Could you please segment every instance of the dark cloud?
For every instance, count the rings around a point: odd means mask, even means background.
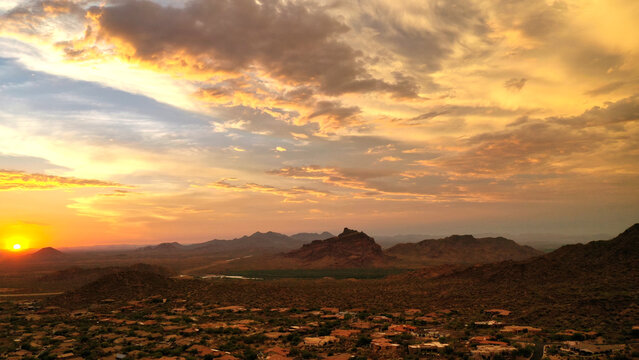
[[[483,14],[470,0],[450,0],[449,1],[421,2],[406,6],[401,13],[390,12],[386,4],[374,1],[361,5],[364,10],[361,15],[362,26],[372,28],[381,42],[405,58],[411,63],[419,65],[423,71],[432,72],[441,69],[443,61],[452,55],[454,46],[458,45],[462,36],[469,33],[482,36],[488,33],[490,29]],[[431,30],[415,26],[405,21],[406,12],[429,20]]]
[[[512,91],[520,91],[525,85],[528,79],[524,78],[511,78],[504,83],[504,87]]]
[[[353,92],[385,91],[403,97],[416,95],[416,85],[408,78],[398,76],[397,83],[388,83],[369,74],[363,62],[361,53],[339,39],[340,35],[348,31],[348,27],[326,14],[320,7],[310,4],[279,1],[229,0],[212,1],[194,0],[187,3],[183,8],[165,7],[148,0],[120,0],[112,6],[94,7],[90,12],[99,18],[100,29],[99,38],[107,40],[117,38],[131,45],[135,50],[134,56],[143,60],[162,65],[178,63],[198,71],[220,71],[241,72],[257,67],[270,75],[287,83],[315,85],[323,94],[334,95]]]
[[[308,117],[309,121],[320,117],[324,119],[322,122],[325,127],[336,129],[351,125],[357,121],[356,116],[361,112],[360,108],[355,106],[351,107],[343,106],[339,101],[319,101],[315,106],[314,110]]]
[[[432,125],[436,123],[440,126],[446,121],[442,120],[434,121],[437,117],[450,117],[451,126],[456,128],[465,121],[462,117],[469,116],[498,117],[512,116],[524,112],[532,113],[536,110],[514,110],[493,106],[476,106],[454,105],[443,105],[441,106],[431,107],[428,111],[411,118],[400,118],[392,119],[391,121],[408,126],[415,126]]]
[[[530,173],[539,174],[570,171],[570,167],[564,169],[566,160],[574,160],[604,150],[606,146],[628,142],[627,136],[623,133],[617,136],[606,128],[613,125],[620,126],[625,123],[639,121],[639,97],[635,96],[608,104],[602,107],[595,107],[577,116],[569,117],[552,117],[544,119],[522,118],[505,130],[480,134],[469,138],[462,143],[468,149],[450,156],[443,156],[428,162],[452,173],[498,176],[510,176],[517,173],[521,175]]]
[[[627,62],[626,54],[612,51],[602,46],[590,43],[579,42],[578,40],[574,40],[572,46],[566,47],[562,49],[565,53],[566,61],[570,62],[573,71],[583,75],[598,76],[610,76],[611,72],[618,70]]]
[[[603,107],[596,106],[588,110],[581,115],[572,117],[552,118],[552,121],[564,125],[570,125],[571,127],[580,129],[599,126],[619,126],[629,122],[635,122],[639,121],[639,95],[635,95],[615,102],[607,102]]]

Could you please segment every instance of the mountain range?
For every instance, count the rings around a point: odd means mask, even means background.
[[[290,236],[274,232],[258,232],[231,240],[215,240],[194,244],[181,244],[177,242],[169,242],[128,251],[97,253],[80,253],[64,254],[52,248],[44,248],[29,256],[30,263],[50,262],[64,258],[71,266],[81,266],[92,263],[96,266],[126,266],[134,263],[149,262],[162,265],[191,274],[203,274],[224,271],[279,269],[332,269],[355,268],[414,268],[444,264],[474,264],[508,260],[519,260],[536,256],[543,253],[527,246],[523,246],[504,238],[476,238],[470,235],[454,235],[441,239],[399,244],[385,250],[371,237],[362,232],[346,228],[337,237],[329,233],[301,233]]]
[[[424,240],[417,243],[399,244],[385,250],[371,237],[362,232],[346,228],[340,235],[321,240],[315,240],[296,249],[278,253],[264,254],[257,256],[246,256],[229,261],[215,263],[208,267],[201,267],[197,269],[199,273],[224,272],[273,269],[331,269],[354,268],[418,268],[424,266],[447,264],[471,264],[486,263],[505,260],[519,260],[540,255],[543,253],[530,247],[519,245],[513,241],[503,238],[485,238],[477,239],[470,235],[454,235],[443,239],[433,240]]]
[[[635,224],[611,240],[564,246],[550,253],[523,260],[510,260],[486,264],[434,266],[377,280],[205,281],[195,280],[175,280],[153,273],[146,282],[145,272],[133,272],[112,274],[58,298],[56,302],[70,307],[81,306],[115,294],[123,300],[155,294],[169,294],[176,297],[227,304],[265,308],[272,307],[361,307],[373,309],[454,309],[458,312],[472,314],[482,309],[499,308],[513,311],[507,321],[557,329],[575,328],[616,331],[621,328],[631,328],[639,317],[639,224]],[[346,229],[342,234],[327,240],[313,242],[302,248],[278,255],[296,261],[315,261],[319,259],[332,259],[343,250],[342,243],[366,243],[374,260],[385,259],[385,255],[374,249],[378,248],[366,234]],[[126,284],[145,284],[140,288],[130,289]]]
[[[397,258],[405,265],[467,264],[486,263],[508,260],[520,260],[540,255],[543,253],[528,246],[520,245],[513,241],[502,237],[488,238],[476,238],[471,235],[454,235],[445,238],[433,240],[425,240],[415,243],[406,243],[398,244],[386,250],[386,254]]]
[[[139,253],[171,254],[175,252],[190,252],[200,254],[228,254],[229,256],[238,255],[244,256],[257,254],[274,253],[290,250],[300,247],[303,243],[319,239],[324,239],[334,236],[328,232],[320,233],[303,233],[295,234],[290,236],[275,232],[270,231],[268,232],[256,232],[251,235],[229,240],[211,240],[206,242],[193,244],[183,245],[176,242],[167,243],[139,248],[135,251]]]

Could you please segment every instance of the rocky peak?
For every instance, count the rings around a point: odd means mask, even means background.
[[[329,259],[334,262],[343,265],[354,265],[352,266],[370,265],[386,259],[380,246],[370,237],[364,233],[346,227],[343,232],[337,236],[324,240],[316,240],[308,244],[303,245],[300,249],[287,253],[286,256],[296,258],[307,262],[326,261]]]

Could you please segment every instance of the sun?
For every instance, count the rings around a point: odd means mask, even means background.
[[[28,248],[31,241],[30,241],[29,237],[22,235],[14,235],[4,239],[5,244],[4,248],[13,252],[20,252]]]

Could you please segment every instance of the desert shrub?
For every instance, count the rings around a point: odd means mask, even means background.
[[[356,346],[359,347],[363,347],[367,346],[371,344],[372,340],[370,337],[366,336],[360,336],[357,341]]]

